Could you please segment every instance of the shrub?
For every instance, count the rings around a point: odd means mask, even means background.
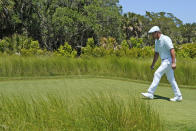
[[[74,50],[72,48],[68,43],[67,41],[65,44],[60,46],[59,48],[55,53],[55,55],[60,56],[73,57],[75,57],[77,54],[78,53]]]
[[[32,40],[32,39],[27,37],[23,35],[14,34],[14,35],[11,36],[13,37],[4,37],[2,41],[0,41],[0,51],[3,52],[10,54],[19,53],[21,52],[21,49],[26,49],[30,48]],[[39,46],[39,43],[38,44]]]
[[[106,50],[102,47],[95,47],[92,52],[92,55],[96,57],[102,57],[106,55]],[[108,54],[110,54],[109,52]]]
[[[86,45],[88,45],[92,48],[96,47],[95,46],[95,43],[93,38],[89,38],[87,41]]]
[[[104,38],[106,37],[102,38],[101,38],[100,42],[100,46],[104,47],[106,49],[114,49],[118,44],[115,39],[115,38],[110,37],[108,38]]]
[[[95,50],[94,51],[95,46],[94,39],[92,38],[90,38],[87,40],[86,47],[82,47],[81,51],[82,49],[82,56],[103,56],[100,54],[98,54],[102,52],[98,50],[101,50],[99,49],[98,48],[97,46]]]
[[[139,48],[130,48],[132,49],[128,50],[127,55],[128,56],[135,58],[140,57],[141,49]]]
[[[145,57],[152,57],[154,53],[154,52],[153,48],[149,46],[144,46],[146,47],[143,47],[140,53],[140,56],[144,58]]]
[[[9,43],[4,39],[0,41],[0,51],[3,52],[8,52],[9,50]]]
[[[23,35],[14,34],[12,37],[6,37],[2,39],[4,40],[0,41],[0,50],[3,54],[4,53],[12,55],[10,54],[16,54],[24,56],[42,55],[47,54],[47,51],[46,50],[42,50],[39,46],[39,42],[37,41],[32,40],[32,39],[27,37]]]
[[[123,40],[121,43],[121,47],[127,49],[129,49],[129,45],[126,40]]]
[[[188,43],[190,44],[176,45],[175,47],[177,54],[176,52],[177,56],[178,56],[186,58],[190,57],[191,58],[195,58],[196,56],[196,44],[194,44]]]
[[[107,38],[103,37],[105,38],[101,38],[100,42],[100,46],[98,47],[92,46],[93,44],[93,39],[88,39],[87,46],[83,48],[82,49],[83,56],[94,56],[98,57],[107,56],[116,56],[121,57],[125,56],[136,57],[147,57],[152,56],[153,53],[152,48],[148,47],[146,47],[142,48],[143,40],[144,39],[138,38],[132,38],[130,39],[132,46],[132,48],[129,48],[129,45],[127,41],[126,40],[122,41],[120,45],[118,45],[115,39],[111,37]]]
[[[131,47],[141,48],[143,45],[143,39],[141,38],[137,38],[131,37],[130,39]]]
[[[36,56],[43,55],[47,54],[47,50],[42,50],[39,46],[39,42],[38,41],[34,41],[32,40],[29,45],[26,45],[26,47],[21,49],[20,52],[22,56],[31,56],[38,55]]]
[[[92,54],[93,48],[89,45],[85,46],[87,47],[82,47],[82,56],[92,56]]]

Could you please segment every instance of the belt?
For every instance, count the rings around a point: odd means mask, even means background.
[[[162,59],[160,60],[165,60],[169,58],[164,58],[166,59]]]

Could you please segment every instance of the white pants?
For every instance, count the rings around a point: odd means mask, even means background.
[[[182,96],[182,95],[175,80],[174,73],[174,72],[171,66],[171,59],[164,59],[166,60],[162,60],[160,67],[158,68],[154,74],[153,82],[152,83],[149,89],[148,90],[149,93],[154,94],[155,91],[158,85],[161,78],[165,73],[167,77],[167,79],[170,83],[174,92],[174,95],[177,96]]]

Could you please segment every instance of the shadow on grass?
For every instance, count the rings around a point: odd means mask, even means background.
[[[154,95],[154,99],[160,99],[170,101],[170,98],[162,96],[156,95]]]
[[[170,98],[162,96],[156,95],[154,95],[154,100],[159,99],[163,100],[170,101]],[[145,99],[149,100],[149,98],[142,98]]]

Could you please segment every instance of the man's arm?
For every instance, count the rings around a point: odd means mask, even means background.
[[[159,54],[158,52],[155,52],[153,62],[152,61],[151,69],[154,69],[154,66],[157,60],[158,60]]]
[[[172,69],[176,69],[176,64],[175,55],[175,51],[173,47],[171,50],[170,48],[170,51],[172,59]]]

